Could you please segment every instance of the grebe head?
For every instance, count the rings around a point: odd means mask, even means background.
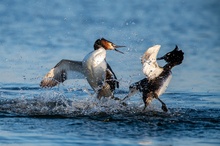
[[[94,44],[94,50],[96,50],[100,48],[101,47],[102,47],[107,50],[114,50],[123,54],[124,54],[124,53],[116,49],[117,48],[126,47],[124,46],[120,46],[116,45],[113,43],[103,38],[99,39],[98,38]]]
[[[181,64],[183,59],[184,59],[184,53],[181,49],[180,51],[177,45],[176,45],[175,49],[173,51],[169,52],[163,56],[159,58],[157,58],[157,60],[161,60],[163,59],[168,63],[172,63],[176,65],[177,65]]]

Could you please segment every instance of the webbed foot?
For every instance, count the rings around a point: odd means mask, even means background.
[[[164,112],[168,112],[168,109],[165,104],[162,104],[162,107],[161,107]]]

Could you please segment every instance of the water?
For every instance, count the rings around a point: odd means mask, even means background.
[[[0,5],[0,68],[0,145],[135,145],[220,145],[220,99],[220,69],[219,71],[220,35],[219,27],[220,23],[219,15],[220,9],[220,2],[216,0],[202,1],[192,1],[188,0],[176,1],[172,0],[164,1],[153,0],[147,1],[100,1],[96,2],[84,1],[47,1],[1,0]],[[123,106],[119,101],[105,100],[99,101],[94,98],[93,92],[85,80],[76,80],[68,81],[58,87],[50,89],[40,89],[39,84],[43,76],[58,62],[62,59],[82,60],[85,55],[92,50],[94,41],[101,36],[119,45],[126,45],[125,55],[109,51],[107,55],[107,60],[112,67],[120,81],[120,87],[116,92],[117,97],[122,98],[128,93],[128,85],[143,78],[140,60],[142,54],[148,47],[159,43],[162,47],[159,53],[160,56],[173,49],[176,44],[185,52],[185,58],[182,64],[173,69],[173,77],[166,93],[160,97],[168,105],[169,113],[162,112],[159,103],[155,101],[143,112],[143,104],[139,93],[127,101],[128,106]],[[162,65],[165,62],[158,62]]]

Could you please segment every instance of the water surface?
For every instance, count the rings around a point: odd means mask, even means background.
[[[84,1],[49,1],[1,0],[0,5],[0,55],[0,137],[0,145],[7,145],[140,145],[220,145],[220,127],[220,89],[220,69],[219,71],[220,35],[219,29],[220,23],[219,15],[220,9],[220,2],[216,0],[202,1],[197,0],[193,1],[188,0],[176,1],[172,0],[164,1],[155,0],[147,1],[100,1],[96,2]],[[158,55],[160,56],[170,51],[177,45],[183,50],[185,54],[183,63],[173,69],[173,77],[168,88],[161,98],[168,106],[170,112],[164,113],[160,108],[161,104],[155,101],[143,112],[143,104],[139,93],[126,102],[128,106],[123,106],[119,101],[105,100],[99,101],[94,98],[93,92],[85,80],[73,80],[65,82],[58,87],[50,89],[40,89],[39,84],[43,76],[57,63],[62,59],[82,60],[86,54],[92,50],[94,41],[103,37],[119,45],[126,45],[127,47],[123,49],[124,55],[113,51],[107,51],[107,60],[116,74],[120,82],[120,87],[116,92],[116,97],[123,98],[127,94],[129,84],[144,78],[141,68],[140,58],[147,48],[158,43],[162,46]],[[160,65],[165,64],[161,60]]]

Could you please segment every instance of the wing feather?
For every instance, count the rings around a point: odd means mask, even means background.
[[[158,76],[159,76],[159,75],[163,70],[162,68],[158,66],[156,58],[158,53],[161,46],[160,45],[156,45],[154,46],[149,48],[143,55],[141,59],[141,63],[143,64],[143,73],[150,79],[152,79]]]
[[[84,75],[82,66],[82,62],[80,61],[65,60],[63,59],[53,68],[47,73],[43,79],[40,84],[41,87],[51,87],[55,86],[60,83],[63,82],[68,79],[79,79],[84,78]]]

